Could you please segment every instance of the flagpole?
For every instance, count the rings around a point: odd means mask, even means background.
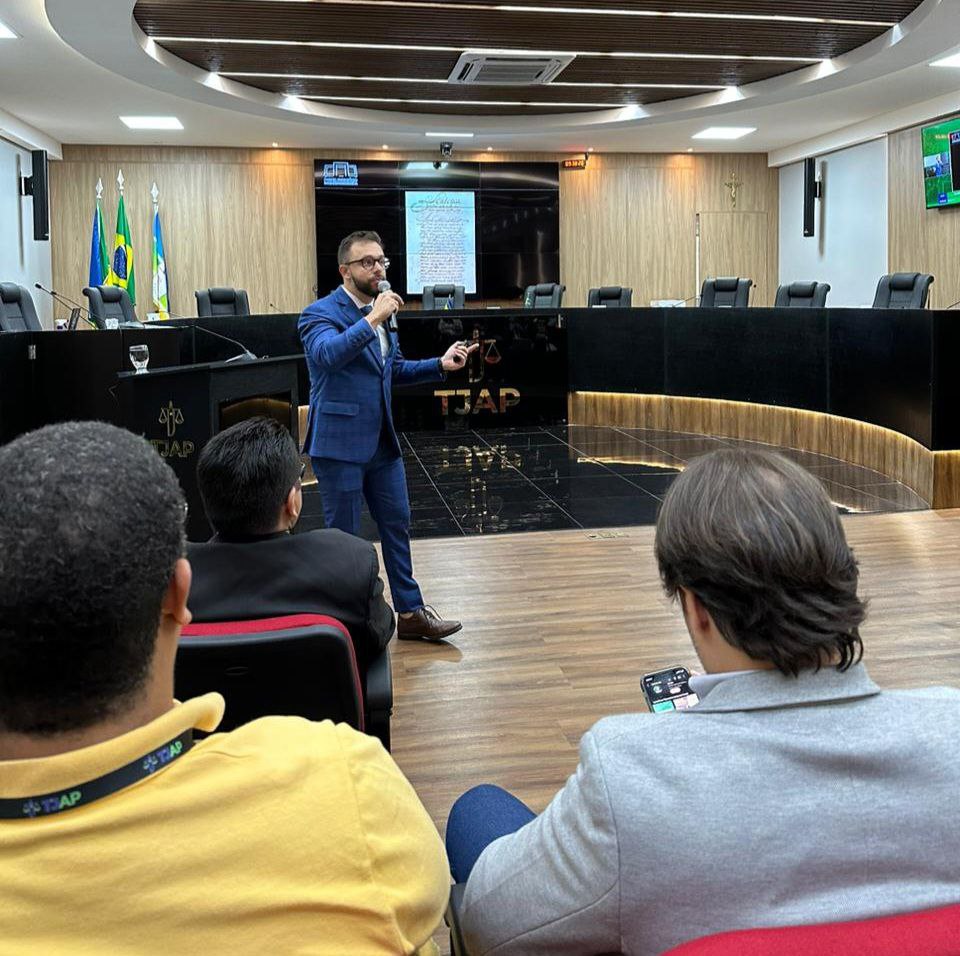
[[[154,214],[153,218],[152,283],[152,293],[153,317],[164,320],[169,318],[169,297],[165,258],[159,214],[159,190],[154,180],[151,190]]]

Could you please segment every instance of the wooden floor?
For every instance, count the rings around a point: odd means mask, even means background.
[[[641,674],[673,664],[698,667],[680,615],[661,593],[652,552],[652,526],[616,532],[569,531],[414,541],[414,565],[426,598],[445,615],[461,617],[465,627],[450,646],[394,641],[395,716],[393,722],[393,753],[442,832],[450,805],[462,791],[480,782],[493,782],[509,788],[539,812],[576,768],[579,737],[602,716],[645,709],[639,687]],[[960,511],[851,516],[843,522],[861,565],[861,594],[869,598],[869,617],[863,631],[866,667],[882,687],[904,687],[938,683],[960,685]]]

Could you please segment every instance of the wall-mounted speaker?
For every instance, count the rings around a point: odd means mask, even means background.
[[[49,199],[48,158],[46,150],[32,150],[31,154],[32,160],[32,176],[21,178],[21,194],[25,196],[31,196],[33,201],[33,232],[35,241],[49,241]]]
[[[816,200],[821,198],[820,186],[816,178],[816,162],[814,158],[807,158],[804,164],[804,199],[803,232],[804,237],[813,237],[815,233],[816,211]]]

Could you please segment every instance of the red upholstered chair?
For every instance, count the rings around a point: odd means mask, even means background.
[[[958,956],[960,952],[960,904],[935,909],[858,921],[777,928],[764,928],[722,933],[691,941],[668,951],[664,956],[835,956],[903,956],[908,953],[929,956]]]
[[[387,649],[369,666],[365,687],[358,670],[352,639],[345,625],[333,618],[314,613],[253,620],[188,624],[183,630],[175,669],[175,694],[181,700],[216,690],[226,699],[226,713],[219,729],[227,731],[259,717],[274,715],[294,715],[313,720],[329,719],[342,722],[380,738],[386,748],[390,749],[390,716],[392,709],[392,677],[389,653]]]

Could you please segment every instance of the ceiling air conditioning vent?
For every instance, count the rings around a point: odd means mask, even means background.
[[[548,84],[560,74],[574,59],[574,55],[533,56],[522,54],[513,55],[503,54],[479,54],[463,53],[448,79],[449,83],[462,84],[519,86]]]

